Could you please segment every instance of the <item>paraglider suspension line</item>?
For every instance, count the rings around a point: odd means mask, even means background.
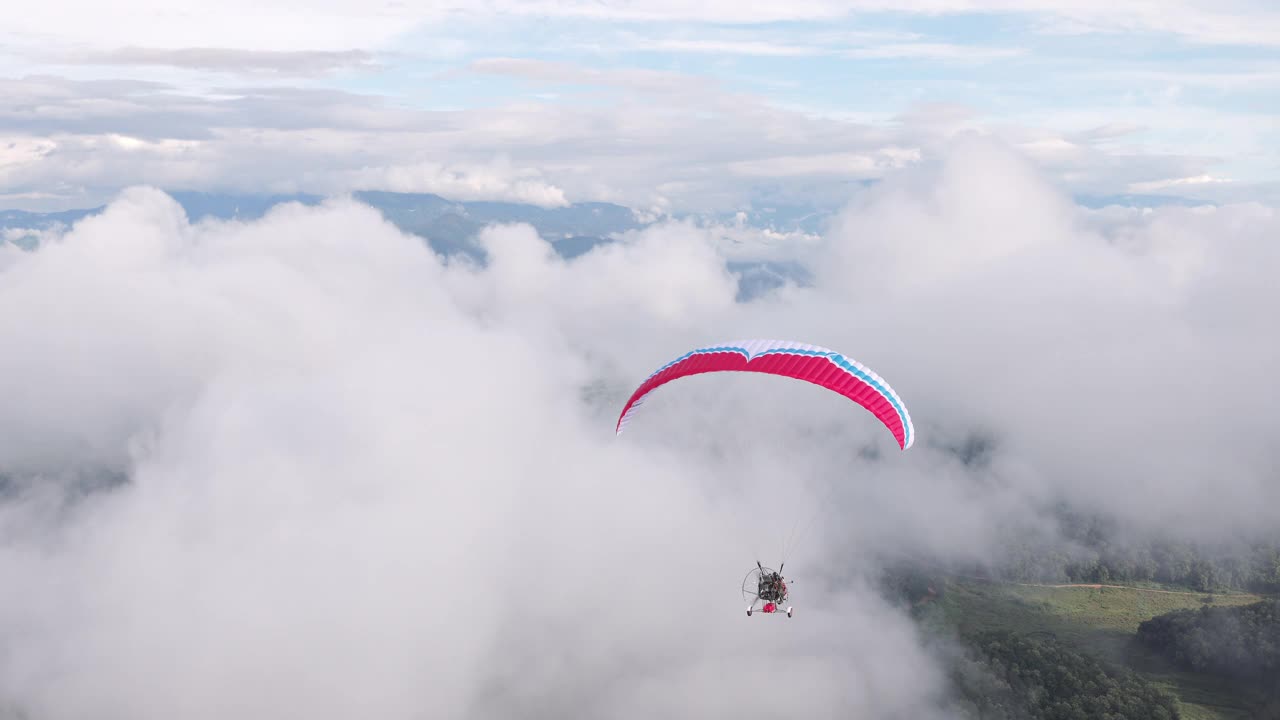
[[[836,492],[836,486],[833,482],[824,494],[807,521],[801,524],[798,517],[783,547],[782,558],[784,564],[791,551],[800,545],[801,541],[808,534],[822,509]],[[797,528],[802,528],[799,536],[795,535]]]

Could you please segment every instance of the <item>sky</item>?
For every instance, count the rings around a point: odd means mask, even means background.
[[[999,563],[1013,538],[1060,541],[1050,509],[1060,502],[1113,519],[1135,539],[1163,535],[1207,544],[1272,539],[1280,518],[1277,388],[1280,237],[1268,121],[1276,16],[1265,4],[933,2],[895,11],[873,3],[539,3],[417,8],[329,3],[40,5],[5,27],[7,144],[0,175],[14,204],[107,203],[104,212],[42,233],[33,247],[0,242],[0,576],[19,589],[0,604],[0,709],[30,718],[157,718],[866,717],[930,720],[956,716],[938,647],[874,586],[886,558],[906,556],[944,563]],[[719,209],[819,194],[836,209],[824,233],[784,239],[692,222],[662,219],[566,261],[529,225],[493,225],[478,236],[488,262],[443,257],[342,192],[358,184],[555,204],[602,197],[648,209]],[[886,378],[910,409],[918,439],[905,453],[869,413],[814,385],[745,375],[692,377],[656,392],[619,437],[613,426],[629,392],[656,368],[694,347],[746,337],[793,339],[843,351]],[[165,189],[333,192],[321,205],[282,204],[258,220],[192,222]],[[811,277],[744,300],[728,265],[750,239]],[[739,585],[755,561],[786,564],[796,616],[746,618]],[[1185,182],[1213,204],[1089,207],[1075,195],[1165,191],[1133,185],[1204,176],[1231,182]],[[978,438],[990,448],[983,462],[965,465],[954,450]]]
[[[1022,148],[1070,192],[1093,195],[1170,194],[1214,202],[1276,198],[1280,177],[1280,11],[1264,0],[1082,0],[946,0],[766,3],[592,2],[565,0],[411,3],[361,1],[196,3],[129,0],[110,5],[59,0],[34,7],[0,29],[0,89],[10,101],[0,113],[0,208],[55,209],[96,205],[131,183],[194,190],[340,193],[355,189],[435,192],[460,199],[503,199],[553,206],[582,201],[613,201],[647,212],[711,212],[777,204],[840,205],[866,182],[917,162],[959,131],[990,134]]]

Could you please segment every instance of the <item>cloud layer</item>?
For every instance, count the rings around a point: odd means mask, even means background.
[[[1265,308],[1277,307],[1277,212],[1254,204],[1206,210],[1087,211],[1074,205],[1023,157],[983,139],[961,139],[849,206],[828,236],[795,250],[816,280],[742,305],[713,230],[661,224],[565,263],[527,227],[494,227],[482,235],[490,264],[447,263],[364,207],[347,201],[279,208],[259,222],[189,224],[168,196],[140,187],[34,253],[1,247],[0,344],[0,467],[8,476],[0,509],[0,572],[23,587],[0,611],[0,699],[40,717],[378,717],[783,716],[835,714],[931,718],[946,686],[905,619],[857,581],[890,549],[961,560],[992,556],[1010,522],[1039,523],[1034,508],[1056,496],[1109,511],[1130,522],[1220,536],[1275,528],[1278,510],[1274,365],[1280,358]],[[629,390],[661,363],[695,345],[743,336],[790,337],[842,349],[883,374],[909,404],[921,439],[904,454],[868,414],[811,385],[738,376],[692,378],[656,394],[620,439],[612,424]],[[778,563],[794,531],[795,619],[744,618],[737,585],[755,558]],[[993,440],[989,465],[967,468],[949,448],[978,433]]]
[[[0,116],[0,205],[35,208],[91,207],[111,197],[122,184],[146,183],[166,188],[220,191],[342,193],[355,189],[439,192],[455,198],[526,202],[547,206],[590,200],[616,202],[649,212],[714,212],[783,205],[829,208],[845,201],[867,182],[914,163],[960,132],[980,132],[1020,146],[1067,189],[1094,195],[1149,191],[1188,192],[1202,198],[1266,197],[1267,189],[1247,183],[1224,183],[1213,171],[1219,157],[1182,151],[1152,153],[1124,147],[1128,135],[1093,117],[1071,133],[1018,124],[997,126],[949,105],[925,105],[886,121],[858,122],[781,108],[759,96],[729,91],[703,79],[671,72],[586,71],[571,65],[505,59],[475,65],[475,72],[530,84],[528,93],[563,91],[563,84],[586,86],[583,103],[566,106],[544,100],[512,101],[491,109],[421,110],[363,94],[314,88],[248,86],[218,87],[197,96],[160,81],[68,80],[49,76],[0,81],[0,87],[14,102]],[[1241,119],[1231,125],[1245,139],[1258,129]]]
[[[6,70],[0,91],[9,101],[0,110],[0,208],[61,209],[96,205],[130,184],[148,184],[174,190],[335,193],[411,187],[455,189],[460,197],[539,202],[613,201],[645,211],[714,212],[765,206],[841,204],[863,180],[882,178],[960,130],[978,130],[1022,146],[1065,187],[1082,194],[1163,193],[1216,202],[1278,199],[1275,88],[1280,87],[1279,14],[1264,2],[965,0],[767,3],[585,2],[394,3],[238,1],[212,7],[133,0],[108,9],[75,0],[33,8],[0,31]],[[46,149],[36,156],[19,151],[34,144]]]

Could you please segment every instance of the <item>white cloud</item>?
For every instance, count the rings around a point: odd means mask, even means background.
[[[513,76],[544,83],[598,85],[661,95],[678,94],[713,94],[719,90],[716,82],[708,78],[676,72],[644,69],[595,69],[572,63],[520,58],[491,57],[474,61],[466,68],[473,72]]]
[[[830,56],[860,59],[941,59],[957,61],[971,60],[980,61],[1012,57],[1027,54],[1023,48],[970,45],[923,41],[923,36],[914,33],[892,32],[812,32],[720,30],[695,33],[686,30],[668,35],[651,36],[632,32],[622,34],[622,48],[655,52],[694,53],[731,56],[796,57]]]
[[[947,43],[921,43],[899,43],[850,49],[843,52],[844,56],[852,58],[883,59],[933,59],[953,61],[988,61],[1014,57],[1027,54],[1026,49],[1018,48],[960,45]]]
[[[431,162],[383,167],[364,168],[348,174],[339,187],[414,193],[434,193],[458,200],[501,200],[526,203],[543,207],[562,207],[569,204],[562,189],[543,181],[539,172],[531,168],[512,168],[508,159],[482,165],[448,166]]]
[[[827,53],[826,49],[813,45],[805,45],[770,42],[765,40],[697,39],[686,39],[668,38],[655,40],[642,40],[636,43],[637,49],[671,52],[682,52],[783,57],[795,57],[821,55]]]
[[[552,84],[573,83],[605,88],[614,93],[608,102],[511,101],[491,108],[429,111],[394,105],[387,99],[319,89],[223,87],[195,96],[162,84],[131,81],[72,81],[49,76],[0,82],[0,87],[14,102],[0,110],[0,130],[18,143],[2,150],[1,189],[14,205],[53,207],[96,204],[123,185],[144,182],[181,189],[330,193],[371,187],[452,191],[469,198],[523,199],[545,205],[586,200],[612,201],[638,208],[703,211],[739,209],[766,184],[773,203],[808,197],[824,204],[851,191],[835,182],[873,178],[917,159],[958,132],[981,131],[1022,143],[1078,192],[1122,192],[1129,184],[1220,173],[1218,156],[1159,146],[1097,142],[1076,132],[1108,125],[1106,112],[1031,116],[998,126],[957,105],[921,104],[887,122],[862,122],[773,106],[758,96],[723,91],[708,79],[670,72],[627,69],[605,70],[522,59],[497,58],[476,62],[475,69]],[[1166,122],[1179,129],[1220,122],[1243,152],[1262,139],[1255,118],[1151,111],[1126,113],[1128,120],[1150,127]],[[27,203],[16,200],[36,194],[59,196],[62,202]],[[510,159],[505,170],[492,165],[495,155]],[[1247,194],[1250,186],[1242,181],[1235,191]]]
[[[1100,232],[1082,229],[1080,216],[1025,163],[1001,159],[978,146],[959,151],[922,178],[892,182],[848,212],[836,236],[850,239],[822,268],[824,287],[841,288],[847,303],[883,308],[883,313],[858,324],[871,338],[892,331],[902,344],[887,355],[919,369],[903,371],[927,381],[926,397],[951,396],[947,406],[998,432],[1010,453],[1058,492],[1093,504],[1139,526],[1175,526],[1217,511],[1237,519],[1213,528],[1218,533],[1265,528],[1256,512],[1236,499],[1270,503],[1278,489],[1267,480],[1277,458],[1260,440],[1277,422],[1261,400],[1275,385],[1262,370],[1280,355],[1280,348],[1257,335],[1268,320],[1258,309],[1276,303],[1276,292],[1260,279],[1280,268],[1277,245],[1268,239],[1278,218],[1274,210],[1235,206],[1206,213],[1174,208],[1130,216]],[[1221,478],[1236,473],[1239,485]]]
[[[1177,34],[1193,42],[1251,45],[1276,45],[1280,26],[1280,14],[1270,3],[1247,0],[1219,3],[1202,0],[1184,0],[1173,2],[1158,2],[1154,0],[1129,0],[1125,2],[1106,2],[1102,0],[1085,0],[1081,2],[1061,3],[1050,0],[1014,0],[998,3],[1015,10],[1043,13],[1045,19],[1039,23],[1041,32],[1060,34],[1145,32],[1163,32]]]
[[[47,138],[15,136],[0,137],[0,179],[10,169],[29,164],[37,161],[46,156],[56,148],[57,143]]]
[[[1074,138],[1079,141],[1089,143],[1105,142],[1140,132],[1149,128],[1138,124],[1123,122],[1110,122],[1075,133]]]
[[[1130,189],[1139,192],[1146,192],[1176,188],[1182,186],[1196,186],[1226,183],[1233,182],[1229,179],[1216,177],[1206,174],[1175,178],[1129,184]]]
[[[442,267],[418,239],[399,234],[369,210],[341,202],[317,209],[284,207],[260,222],[187,226],[175,204],[149,191],[131,191],[98,217],[4,268],[4,306],[26,309],[0,318],[0,339],[23,352],[0,356],[0,463],[33,489],[0,505],[0,570],[24,578],[24,594],[0,610],[0,635],[10,650],[0,662],[0,698],[41,717],[274,717],[295,712],[323,718],[375,713],[381,717],[553,715],[566,708],[619,718],[708,710],[738,714],[775,703],[793,713],[828,707],[925,717],[940,683],[906,621],[864,590],[829,595],[815,582],[800,622],[746,625],[736,588],[752,557],[742,543],[774,500],[759,494],[734,517],[707,496],[703,461],[616,440],[594,414],[615,408],[582,403],[581,388],[595,382],[630,382],[653,353],[634,354],[635,331],[666,345],[657,328],[731,310],[733,289],[712,251],[674,235],[656,233],[564,266],[526,229],[493,230],[485,240],[495,262],[485,271]],[[130,481],[112,492],[76,497],[67,512],[47,514],[58,475],[85,465],[123,469]],[[760,673],[759,632],[772,634],[770,680],[726,694],[717,676]],[[623,368],[608,369],[592,358],[632,354]]]
[[[67,63],[132,66],[146,66],[150,65],[234,73],[264,73],[303,76],[321,74],[340,69],[369,67],[373,63],[370,53],[360,50],[334,51],[300,51],[244,50],[199,47],[170,49],[163,48],[126,47],[107,51],[72,53],[50,56],[51,60]]]
[[[847,178],[868,178],[881,176],[887,171],[905,166],[920,159],[919,149],[888,147],[872,153],[825,153],[817,155],[772,157],[760,160],[736,162],[729,165],[729,170],[737,174],[762,177],[818,176],[831,175]]]
[[[1043,161],[1073,161],[1084,157],[1089,150],[1085,147],[1074,143],[1062,137],[1050,136],[1019,143],[1018,147],[1030,156]]]

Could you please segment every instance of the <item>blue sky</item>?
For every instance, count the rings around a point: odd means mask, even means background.
[[[0,36],[7,51],[1,80],[16,103],[0,116],[0,205],[79,205],[136,182],[201,189],[336,192],[361,187],[555,203],[604,199],[660,211],[676,208],[732,209],[776,186],[798,196],[866,181],[922,158],[956,132],[990,133],[1026,151],[1071,190],[1084,193],[1169,192],[1218,201],[1276,198],[1280,167],[1280,13],[1261,2],[1000,0],[987,3],[938,0],[894,4],[813,0],[793,4],[533,1],[407,8],[403,4],[239,2],[217,7],[129,0],[111,24],[98,6],[67,0],[25,18]]]

